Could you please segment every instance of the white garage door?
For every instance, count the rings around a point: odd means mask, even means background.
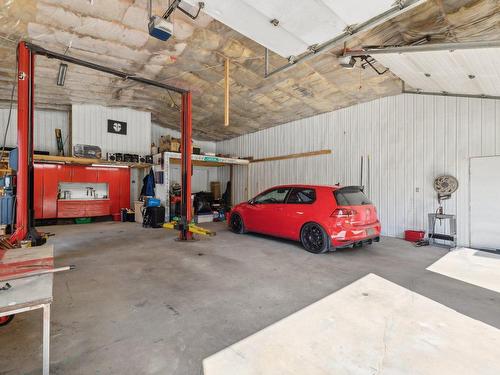
[[[500,249],[500,156],[471,158],[470,167],[470,243],[471,248],[484,249]]]

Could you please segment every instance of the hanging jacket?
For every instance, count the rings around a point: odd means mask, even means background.
[[[143,185],[141,191],[141,197],[148,196],[156,197],[155,196],[155,182],[153,169],[151,168],[149,172],[143,179]]]

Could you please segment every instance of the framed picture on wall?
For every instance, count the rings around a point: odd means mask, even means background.
[[[108,119],[108,133],[118,134],[125,135],[127,134],[127,123],[125,122],[114,120]]]

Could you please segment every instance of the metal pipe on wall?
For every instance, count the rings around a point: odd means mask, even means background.
[[[465,50],[472,49],[496,48],[500,47],[500,40],[494,40],[490,41],[446,43],[431,43],[416,45],[394,47],[378,48],[369,48],[365,50],[357,51],[346,51],[343,56],[360,56],[365,55],[388,54],[411,53],[421,52],[444,51]]]
[[[409,0],[405,1],[396,1],[395,5],[388,10],[364,22],[346,29],[343,33],[336,37],[307,52],[296,58],[289,59],[289,63],[282,66],[266,74],[265,79],[275,74],[286,71],[299,63],[309,60],[315,56],[329,51],[337,45],[350,39],[361,32],[374,28],[382,23],[415,7],[426,1],[427,0]]]

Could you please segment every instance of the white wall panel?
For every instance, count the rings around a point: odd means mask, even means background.
[[[69,143],[67,140],[69,124],[68,113],[63,111],[41,110],[35,110],[34,129],[34,146],[36,150],[44,151],[48,151],[53,155],[57,154],[57,146],[55,136],[55,129],[58,128],[62,130],[63,141],[66,141],[65,146],[65,153],[67,153]],[[17,110],[14,108],[11,115],[11,120],[7,136],[6,143],[6,147],[15,147],[17,144]],[[0,146],[1,148],[7,124],[9,109],[0,109]]]
[[[80,144],[87,144],[101,147],[104,159],[108,152],[115,153],[115,152],[145,155],[150,153],[151,139],[151,116],[149,112],[143,112],[127,108],[107,107],[95,105],[72,105],[72,125],[73,145]],[[107,133],[107,123],[108,119],[127,122],[127,135]]]
[[[445,97],[406,94],[381,99],[279,126],[218,143],[216,151],[241,156],[251,156],[259,158],[311,151],[328,148],[332,150],[332,154],[306,158],[250,164],[248,189],[250,196],[275,184],[294,183],[342,184],[347,185],[360,183],[360,157],[365,156],[365,183],[367,193],[377,206],[385,235],[402,236],[405,229],[427,229],[427,214],[437,209],[436,197],[432,184],[434,177],[443,174],[451,174],[458,178],[460,187],[450,200],[445,202],[445,211],[457,214],[459,245],[469,245],[469,158],[474,156],[500,155],[500,100]],[[234,169],[234,196],[239,201],[247,199],[246,188],[246,168]],[[370,166],[370,181],[366,180],[368,158]]]

